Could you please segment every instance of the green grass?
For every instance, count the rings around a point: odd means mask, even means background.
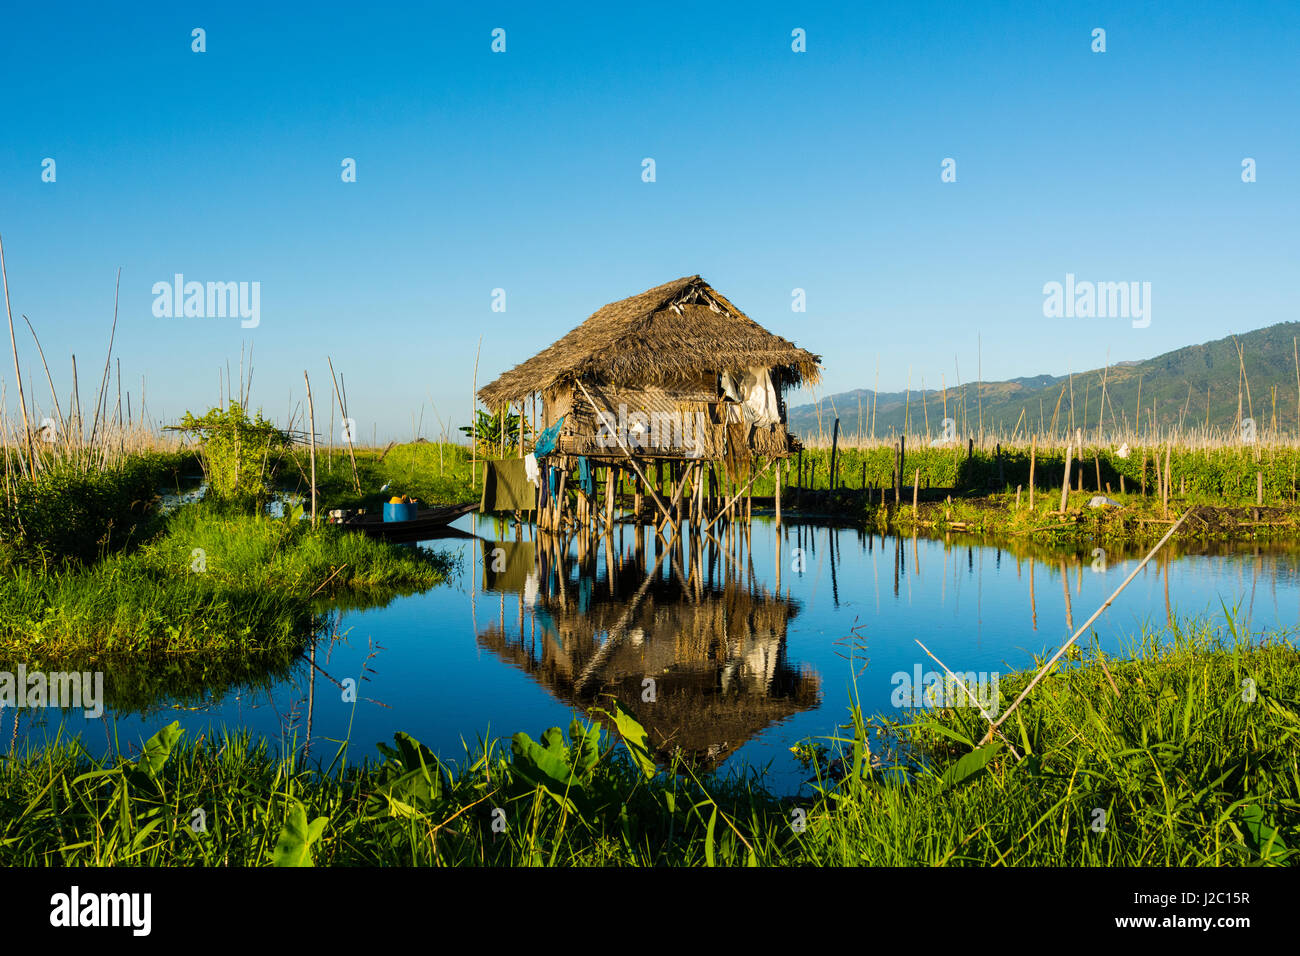
[[[1300,447],[1272,446],[1173,447],[1170,459],[1173,493],[1197,503],[1255,505],[1257,472],[1263,472],[1264,505],[1291,506],[1296,501]],[[1027,444],[1003,447],[1001,482],[995,453],[979,448],[968,459],[966,445],[934,448],[909,444],[905,450],[902,484],[909,489],[919,468],[921,487],[938,487],[980,492],[1029,489],[1030,449]],[[1145,464],[1147,496],[1157,496],[1156,448],[1132,447],[1127,458],[1120,458],[1116,448],[1085,445],[1081,456],[1076,448],[1072,456],[1071,489],[1081,469],[1084,492],[1118,494],[1123,474],[1127,492],[1139,492]],[[895,457],[892,446],[883,442],[875,446],[840,448],[837,465],[840,487],[855,490],[867,485],[892,488]],[[1061,491],[1065,447],[1053,446],[1036,450],[1034,476],[1039,494]],[[829,489],[831,449],[807,448],[803,451],[804,487]],[[771,472],[756,481],[753,494],[767,496],[773,493],[774,480]],[[796,484],[797,456],[786,461],[786,487]],[[1164,447],[1159,448],[1162,467]],[[1100,465],[1100,486],[1096,477]]]
[[[346,448],[318,452],[317,471],[318,509],[365,507],[373,511],[394,495],[407,494],[428,505],[478,501],[482,487],[470,484],[469,446],[446,443],[419,443],[393,446],[389,449],[356,449],[355,454],[361,494],[357,494]],[[308,457],[299,450],[296,463],[292,458],[281,470],[281,484],[306,498],[310,492],[310,473]],[[476,478],[481,482],[484,468],[479,465]],[[390,489],[381,495],[379,491],[387,483]]]
[[[12,496],[0,510],[0,571],[20,562],[44,567],[66,561],[88,564],[107,555],[129,550],[156,534],[158,518],[154,504],[158,488],[176,486],[199,466],[192,454],[154,452],[131,455],[104,470],[89,472],[64,463],[53,463],[32,482],[12,478]]]
[[[26,565],[14,566],[0,581],[0,659],[24,660],[29,667],[128,659],[150,661],[181,655],[234,652],[256,655],[301,646],[319,625],[318,612],[328,609],[332,596],[379,601],[439,584],[454,570],[450,558],[439,552],[395,546],[324,524],[312,530],[307,522],[221,514],[215,509],[190,505],[170,515],[161,534],[130,553],[111,556],[89,567],[71,564],[48,570]]]
[[[1018,504],[1015,491],[972,498],[952,497],[951,501],[921,501],[914,511],[909,495],[900,507],[892,507],[892,494],[886,494],[886,505],[857,503],[861,519],[881,531],[934,533],[955,531],[974,533],[1005,540],[1014,537],[1063,542],[1099,541],[1136,544],[1156,542],[1188,509],[1197,508],[1197,512],[1180,526],[1174,537],[1186,540],[1294,539],[1300,531],[1300,507],[1210,506],[1181,495],[1170,499],[1167,517],[1159,499],[1131,494],[1110,494],[1121,507],[1089,508],[1094,492],[1070,492],[1065,515],[1058,514],[1060,491],[1039,493],[1031,511],[1028,493],[1023,491]]]
[[[983,721],[973,709],[925,713],[912,723],[866,720],[854,710],[843,736],[804,748],[818,783],[812,797],[785,801],[766,791],[758,775],[697,776],[686,766],[657,771],[645,755],[643,731],[619,711],[603,718],[622,738],[576,719],[567,731],[488,743],[451,765],[402,733],[378,760],[347,766],[346,749],[320,763],[275,757],[264,744],[238,738],[184,742],[176,724],[160,733],[135,759],[96,761],[72,741],[7,759],[0,766],[0,863],[7,865],[249,865],[307,863],[342,865],[1249,865],[1294,863],[1300,838],[1300,654],[1285,640],[1244,640],[1229,617],[1222,623],[1197,622],[1142,637],[1130,660],[1087,658],[1047,677],[1004,726],[1011,744],[975,750]],[[869,757],[873,724],[894,746],[880,770]],[[1028,677],[1001,682],[1004,709]],[[195,810],[204,810],[204,831],[194,831]]]

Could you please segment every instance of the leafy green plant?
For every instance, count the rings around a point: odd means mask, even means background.
[[[478,443],[495,447],[518,448],[520,421],[519,415],[512,413],[490,413],[480,409],[476,414],[476,420],[473,426],[461,426],[459,430],[466,435],[472,435]],[[524,426],[525,441],[531,436],[531,430],[525,421]]]
[[[200,441],[200,458],[210,492],[218,500],[237,502],[262,500],[270,494],[271,482],[281,451],[292,444],[291,436],[264,418],[259,410],[251,419],[239,403],[231,402],[223,409],[213,408],[200,418],[187,411],[179,424],[171,428]]]

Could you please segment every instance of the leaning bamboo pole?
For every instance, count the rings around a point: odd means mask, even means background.
[[[314,424],[314,409],[309,380],[306,370],[304,370],[304,378],[308,405],[309,417],[310,461],[311,485],[311,521],[314,529],[317,522],[317,494],[316,471],[316,440]]]
[[[990,727],[980,742],[981,747],[991,740],[993,734],[1065,653],[1088,629],[1172,537],[1177,530],[1192,512],[1192,508],[1182,515],[1112,594],[1071,637],[1040,669],[1015,700]]]
[[[1031,439],[1031,455],[1029,477],[1029,509],[1031,513],[1034,511],[1035,489],[1036,442],[1037,436],[1036,432]]]
[[[340,392],[338,382],[332,364],[332,360],[327,356],[335,398],[339,406],[341,416],[344,420],[345,437],[348,447],[355,490],[360,496],[361,490],[353,443],[353,430],[348,423],[348,413],[344,398]],[[331,405],[331,416],[333,407]]]
[[[38,337],[28,317],[24,313],[23,318],[33,336],[52,396],[55,412],[60,427],[66,435],[68,427],[64,419],[61,407],[43,351]]]
[[[620,448],[628,459],[633,469],[649,492],[675,534],[678,530],[663,502],[648,481],[621,437],[613,426],[605,412],[599,408],[581,380],[576,382],[600,418],[602,423],[616,439]]]
[[[0,277],[2,277],[14,365],[19,396],[19,401],[28,457],[28,470],[31,477],[35,478],[35,466],[34,451],[24,395],[20,364],[16,344],[7,279],[7,271],[4,258],[2,241],[0,241]]]
[[[118,318],[118,308],[120,288],[120,269],[119,267],[115,287],[115,298],[113,322],[110,333],[110,341],[104,369],[101,379],[101,384],[96,403],[96,412],[92,427],[90,442],[93,446],[97,434],[107,385],[113,347],[115,339],[115,331]]]
[[[762,469],[752,475],[744,487],[732,497],[721,511],[710,521],[705,526],[703,530],[706,532],[720,519],[729,512],[736,503],[744,494],[754,482],[759,477],[766,472],[777,459],[771,459]]]
[[[471,469],[471,488],[476,487],[477,443],[477,372],[481,350],[482,334],[477,346],[472,382],[472,397],[470,421],[471,451],[470,457]]]
[[[1065,513],[1067,509],[1069,489],[1069,480],[1073,447],[1071,442],[1067,447],[1065,458],[1064,471],[1060,507],[1060,512]]]

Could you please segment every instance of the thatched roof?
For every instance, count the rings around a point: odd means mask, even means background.
[[[604,306],[564,337],[479,390],[479,398],[491,409],[579,378],[622,384],[664,384],[706,372],[762,367],[777,371],[778,387],[819,381],[819,357],[762,328],[697,276],[685,277]]]

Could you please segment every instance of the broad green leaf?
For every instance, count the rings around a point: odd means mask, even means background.
[[[548,751],[563,757],[566,753],[566,749],[562,732],[559,727],[552,727],[543,733],[542,738],[542,746]]]
[[[1288,849],[1275,828],[1266,821],[1263,809],[1257,804],[1249,804],[1241,809],[1241,817],[1247,828],[1252,848],[1267,860],[1277,849],[1284,852]]]
[[[941,778],[941,788],[957,787],[969,781],[985,767],[995,757],[1002,747],[1002,741],[995,741],[963,756],[947,769]]]
[[[287,815],[285,823],[273,852],[272,865],[278,867],[292,867],[315,866],[311,848],[319,838],[328,822],[329,817],[319,817],[308,823],[304,804],[295,800]]]
[[[618,733],[647,780],[655,775],[657,768],[647,742],[647,733],[638,722],[624,711],[615,700],[614,714],[601,711],[614,720]]]
[[[571,788],[571,770],[561,751],[541,747],[525,733],[519,732],[512,739],[512,769],[518,776],[534,786],[541,787],[549,793],[563,806],[573,808],[568,792]]]
[[[155,777],[160,773],[175,745],[183,733],[178,720],[161,729],[147,741],[136,765],[151,777]]]
[[[600,753],[600,728],[598,724],[585,727],[576,719],[571,722],[569,734],[571,757],[574,768],[581,776],[587,776],[598,762]]]

